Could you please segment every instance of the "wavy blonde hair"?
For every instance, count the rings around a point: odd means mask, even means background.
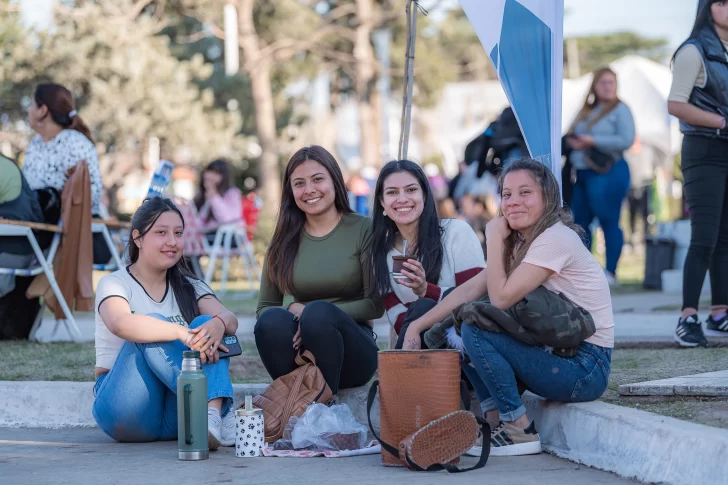
[[[530,236],[525,239],[518,231],[514,231],[505,239],[503,256],[504,260],[504,267],[507,274],[511,274],[523,260],[530,246],[536,238],[548,228],[559,222],[583,236],[583,230],[574,223],[573,215],[569,209],[562,206],[561,191],[558,183],[550,168],[539,161],[531,158],[522,158],[513,161],[500,173],[498,191],[502,196],[504,180],[508,174],[518,171],[526,171],[542,190],[544,206],[544,213],[536,223]],[[504,215],[501,207],[498,215]]]

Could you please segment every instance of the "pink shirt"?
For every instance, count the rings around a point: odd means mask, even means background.
[[[544,287],[556,293],[562,293],[574,303],[590,313],[595,323],[596,333],[585,341],[603,347],[610,348],[614,347],[614,320],[609,286],[602,268],[585,246],[576,232],[559,222],[539,235],[528,250],[523,262],[554,271],[554,274],[543,283]]]
[[[199,212],[199,221],[200,227],[204,230],[210,230],[215,228],[222,224],[234,222],[242,220],[242,192],[236,187],[230,187],[225,194],[216,196],[207,201],[202,207]],[[212,214],[212,218],[208,219],[208,214]]]

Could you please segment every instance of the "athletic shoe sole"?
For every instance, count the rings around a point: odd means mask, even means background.
[[[680,346],[688,348],[691,348],[700,346],[700,343],[697,343],[687,342],[683,340],[676,334],[674,334],[674,339]]]
[[[405,450],[400,444],[400,457],[403,452],[407,452],[409,460],[425,469],[434,464],[444,464],[454,462],[467,450],[472,447],[477,438],[480,427],[472,413],[465,411],[457,411],[432,422],[415,433]]]
[[[542,452],[541,441],[536,441],[503,446],[491,446],[490,456],[517,456],[539,454]]]

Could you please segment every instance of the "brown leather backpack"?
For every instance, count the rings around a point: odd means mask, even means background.
[[[264,410],[265,442],[273,443],[282,437],[283,432],[291,416],[301,417],[309,405],[315,403],[327,403],[333,395],[320,370],[316,365],[314,356],[309,351],[305,351],[296,357],[296,363],[300,366],[290,373],[277,379],[265,389],[263,393],[253,398],[253,405]]]

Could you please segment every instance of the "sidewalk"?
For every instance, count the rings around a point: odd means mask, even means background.
[[[617,345],[647,342],[655,344],[668,344],[674,342],[673,335],[678,316],[678,312],[654,312],[655,308],[679,304],[680,297],[659,292],[647,292],[634,294],[616,295],[612,296],[615,322],[615,341]],[[57,341],[67,341],[71,339],[64,329],[60,329],[55,338],[50,338],[56,322],[49,317],[44,319],[38,334],[40,342]],[[76,314],[76,322],[80,329],[83,341],[94,341],[94,318],[92,314]],[[256,317],[249,315],[238,315],[239,323],[238,338],[242,341],[253,341],[253,331]],[[376,320],[374,330],[379,337],[379,342],[387,342],[390,329],[387,317]],[[718,332],[706,331],[706,336],[713,342],[719,341],[728,345],[728,334]]]
[[[233,448],[223,448],[210,454],[210,460],[195,462],[178,462],[176,441],[139,444],[116,444],[98,429],[81,428],[57,430],[35,429],[0,429],[0,462],[2,466],[3,483],[14,484],[25,483],[63,485],[95,485],[104,483],[143,484],[196,484],[245,483],[259,485],[276,485],[294,483],[298,485],[339,484],[346,485],[400,483],[424,484],[455,483],[462,485],[488,484],[509,485],[554,485],[590,483],[604,485],[637,483],[608,473],[575,464],[548,454],[520,457],[491,457],[485,468],[464,474],[449,476],[446,472],[422,473],[382,466],[379,455],[337,459],[317,458],[302,459],[286,458],[261,458],[249,459],[235,458]],[[471,466],[477,461],[473,458],[464,458],[463,465]]]

